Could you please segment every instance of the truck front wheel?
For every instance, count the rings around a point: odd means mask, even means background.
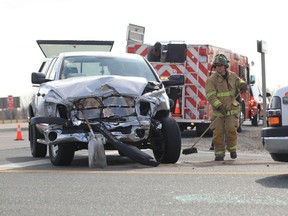
[[[161,120],[162,126],[161,133],[157,134],[158,138],[152,140],[154,146],[153,151],[154,156],[157,161],[163,163],[176,163],[178,160],[180,156],[181,150],[181,133],[178,124],[174,119],[170,118],[163,118],[165,119]]]
[[[75,153],[73,144],[52,144],[54,145],[49,145],[49,154],[50,160],[52,164],[57,166],[66,165],[70,165],[74,157],[74,155]]]

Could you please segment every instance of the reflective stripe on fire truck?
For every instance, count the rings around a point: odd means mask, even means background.
[[[167,77],[173,74],[184,74],[185,70],[185,67],[183,63],[172,63],[174,64],[168,63],[159,63],[151,62],[152,65],[156,70],[160,78],[163,77]]]
[[[208,63],[206,57],[206,61],[203,61],[203,56],[200,56],[199,53],[200,48],[204,48],[202,46],[188,45],[187,47],[186,70],[186,74],[185,72],[186,77],[185,94],[185,108],[184,119],[199,119],[199,111],[197,107],[200,102],[206,100],[205,93],[205,84],[207,79],[208,73]]]
[[[134,44],[136,45],[129,45],[128,50],[129,54],[130,52],[133,53],[135,53],[140,55],[146,58],[148,58],[148,45],[138,44]],[[131,47],[134,47],[134,52],[131,49]]]

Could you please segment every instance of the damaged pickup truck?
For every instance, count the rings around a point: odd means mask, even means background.
[[[104,152],[108,150],[117,150],[121,156],[126,156],[138,163],[150,166],[156,166],[160,163],[176,163],[179,159],[181,148],[181,134],[177,122],[170,117],[170,110],[169,99],[164,88],[184,84],[183,75],[173,75],[167,80],[161,81],[151,65],[145,58],[136,54],[116,54],[109,52],[114,42],[96,41],[80,41],[81,43],[74,41],[36,41],[48,59],[39,72],[34,72],[31,77],[34,89],[29,108],[29,137],[32,157],[46,157],[48,147],[50,160],[53,165],[69,165],[73,160],[75,151],[86,149],[93,151],[88,145],[92,139],[96,139],[98,144],[103,146]],[[151,149],[154,157],[146,153],[141,149]],[[99,51],[92,51],[94,46]],[[65,52],[58,52],[64,48]]]

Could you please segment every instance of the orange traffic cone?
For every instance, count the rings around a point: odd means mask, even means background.
[[[172,115],[174,117],[181,117],[181,111],[179,98],[178,100],[177,98],[174,112]]]
[[[19,122],[18,125],[16,135],[16,139],[14,140],[24,140],[22,136],[22,133],[21,128]]]

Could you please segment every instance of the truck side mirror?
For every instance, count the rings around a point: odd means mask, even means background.
[[[33,72],[31,75],[31,80],[32,84],[40,84],[51,80],[47,79],[46,80],[46,75],[44,73],[38,72]]]

